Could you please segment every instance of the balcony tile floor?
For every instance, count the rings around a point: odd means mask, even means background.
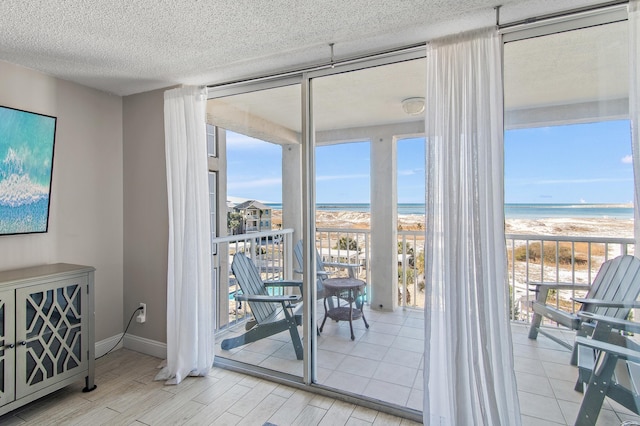
[[[422,410],[424,349],[423,312],[411,309],[399,310],[393,313],[375,311],[365,308],[365,315],[371,327],[367,331],[361,319],[354,322],[355,341],[351,341],[348,322],[335,322],[328,319],[318,341],[318,383],[344,391],[377,399],[418,410]],[[535,341],[527,339],[528,325],[513,323],[512,328],[515,370],[524,425],[573,425],[583,396],[573,389],[577,375],[577,369],[569,364],[570,351],[542,335]],[[296,360],[287,332],[229,351],[223,351],[217,346],[216,355],[252,363],[259,366],[298,376],[302,376],[302,363]],[[614,402],[607,400],[598,420],[598,425],[617,425],[626,420],[640,421],[639,417]],[[576,334],[556,328],[555,333],[567,342],[572,342]],[[319,304],[318,313],[325,312]]]

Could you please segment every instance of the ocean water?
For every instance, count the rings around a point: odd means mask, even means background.
[[[577,218],[600,218],[623,219],[633,219],[634,209],[631,205],[613,204],[505,204],[505,217],[515,219],[520,218],[524,219],[537,218],[564,218],[568,217]]]
[[[625,204],[505,204],[505,217],[508,219],[531,219],[554,218],[602,218],[625,219],[633,219],[633,207]],[[370,204],[366,203],[331,203],[329,204],[317,204],[316,209],[320,211],[345,211],[370,212]],[[398,206],[398,214],[406,215],[411,214],[425,215],[425,205],[417,203],[400,203]],[[282,209],[282,204],[268,204],[274,209]]]

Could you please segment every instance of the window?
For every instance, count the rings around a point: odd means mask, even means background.
[[[505,217],[512,302],[511,315],[514,320],[531,320],[528,301],[534,296],[529,292],[528,281],[537,281],[589,283],[603,261],[625,252],[633,253],[634,245],[623,241],[633,241],[633,195],[634,185],[628,105],[628,48],[627,21],[620,21],[548,34],[506,43],[504,47],[505,151]],[[571,298],[580,294],[559,292],[556,296],[559,308],[569,310],[575,309]],[[520,234],[535,235],[523,240]]]
[[[216,130],[216,126],[210,124],[206,124],[207,153],[209,157],[217,157],[217,145]]]
[[[610,236],[618,233],[616,220],[625,219],[628,229],[627,237],[633,237],[633,173],[631,161],[630,126],[628,116],[628,69],[627,22],[623,21],[568,31],[512,42],[505,44],[505,192],[507,233],[572,234]],[[586,224],[582,229],[577,229],[567,218],[579,218]],[[545,219],[544,228],[527,223],[524,219]]]

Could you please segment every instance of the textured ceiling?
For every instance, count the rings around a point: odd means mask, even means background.
[[[238,0],[231,2],[216,0],[53,0],[29,1],[3,0],[0,4],[0,60],[24,66],[58,77],[119,95],[127,95],[179,84],[212,84],[326,61],[329,56],[328,43],[334,42],[336,59],[424,41],[441,36],[493,24],[495,20],[494,6],[502,3],[501,22],[508,22],[602,2],[598,0],[338,0]]]

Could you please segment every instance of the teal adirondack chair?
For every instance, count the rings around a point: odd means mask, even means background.
[[[302,290],[302,281],[263,281],[255,264],[244,253],[235,253],[231,268],[243,293],[235,295],[236,301],[243,301],[248,303],[255,320],[249,323],[249,328],[243,335],[232,338],[224,339],[221,344],[222,349],[229,350],[264,338],[288,330],[298,360],[303,360],[303,348],[297,327],[302,324],[302,316],[294,311],[294,304],[301,301],[301,295],[270,295],[267,287],[294,287]]]
[[[589,336],[593,330],[593,323],[583,320],[579,313],[586,312],[621,319],[626,319],[631,309],[637,307],[636,301],[640,292],[640,259],[630,255],[623,255],[604,262],[591,285],[552,283],[534,283],[538,295],[532,306],[534,313],[528,337],[535,340],[539,332],[569,349],[573,349],[571,364],[575,365],[577,360],[576,348],[550,334],[540,327],[542,318],[546,317],[564,326],[577,331],[577,336]],[[547,296],[550,290],[562,290],[560,289],[589,290],[585,298],[573,298],[583,305],[578,313],[566,312],[546,303]]]
[[[586,390],[574,425],[583,426],[592,426],[596,424],[605,397],[612,399],[635,413],[640,415],[640,347],[638,343],[619,333],[624,332],[636,334],[640,333],[640,323],[587,313],[582,313],[581,317],[594,323],[595,327],[591,338],[587,337],[577,337],[578,366],[579,376],[575,387],[576,391],[583,392],[586,384]]]

